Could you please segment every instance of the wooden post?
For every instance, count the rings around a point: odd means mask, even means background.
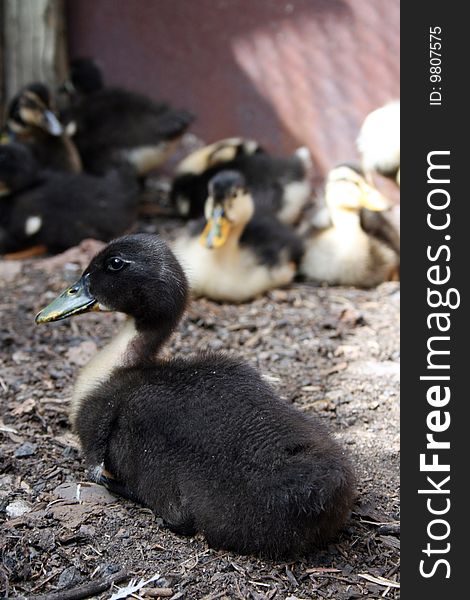
[[[5,112],[5,87],[4,64],[4,35],[3,31],[4,29],[3,25],[4,21],[3,14],[4,16],[4,0],[0,0],[0,130],[3,123],[3,119]]]
[[[3,41],[3,52],[2,61],[4,101],[8,102],[23,85],[36,81],[41,81],[51,87],[53,91],[65,78],[67,74],[66,69],[67,62],[65,36],[65,21],[63,0],[2,0],[3,13],[1,22]]]

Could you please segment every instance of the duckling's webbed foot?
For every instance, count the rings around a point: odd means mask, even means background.
[[[111,475],[104,469],[104,464],[102,463],[98,465],[91,466],[87,469],[87,473],[88,477],[92,482],[101,484],[101,480],[104,475],[105,472],[107,476]]]
[[[138,500],[130,489],[122,482],[115,479],[112,474],[105,469],[103,463],[90,468],[88,471],[90,479],[94,482],[105,487],[109,491],[112,493],[133,501],[138,502]]]

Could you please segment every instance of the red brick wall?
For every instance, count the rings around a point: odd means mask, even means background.
[[[356,158],[355,139],[359,126],[367,113],[387,101],[399,96],[399,0],[68,0],[67,9],[70,56],[89,55],[100,60],[109,83],[124,85],[194,111],[199,116],[192,130],[207,141],[233,135],[253,136],[272,151],[287,152],[300,145],[308,145],[323,170],[339,162]]]

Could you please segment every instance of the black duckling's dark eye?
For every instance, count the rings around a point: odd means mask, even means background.
[[[121,270],[126,266],[128,265],[128,262],[124,260],[119,257],[114,256],[106,259],[105,264],[105,269],[108,271],[112,272],[116,272]]]

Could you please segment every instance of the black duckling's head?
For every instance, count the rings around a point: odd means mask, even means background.
[[[390,202],[374,187],[369,184],[360,168],[349,164],[340,164],[328,173],[325,189],[325,200],[329,210],[333,212],[341,210],[358,212],[362,207],[372,211],[383,211],[390,208]]]
[[[90,94],[104,88],[104,79],[101,69],[95,61],[90,58],[81,57],[73,59],[70,63],[70,79],[64,83],[61,89],[71,94],[77,93],[85,95]]]
[[[201,244],[209,248],[218,248],[224,245],[228,238],[232,229],[242,229],[250,220],[254,213],[254,203],[252,197],[247,188],[245,178],[240,172],[232,170],[222,170],[209,180],[208,188],[209,194],[205,204],[205,215],[207,224],[200,238]]]
[[[36,323],[50,322],[91,311],[115,311],[124,313],[134,318],[137,329],[160,329],[165,332],[171,332],[180,320],[186,305],[188,294],[188,285],[182,269],[177,260],[165,242],[158,235],[141,233],[125,236],[112,241],[92,260],[80,279],[66,290],[36,316]]]
[[[32,83],[22,89],[11,101],[8,109],[7,124],[7,128],[11,133],[20,135],[29,133],[35,130],[41,130],[52,136],[61,136],[64,130],[62,125],[53,111],[53,101],[49,89],[43,83]]]
[[[0,197],[25,188],[32,184],[36,180],[37,176],[38,165],[29,148],[25,144],[12,143],[8,144],[0,145]]]

